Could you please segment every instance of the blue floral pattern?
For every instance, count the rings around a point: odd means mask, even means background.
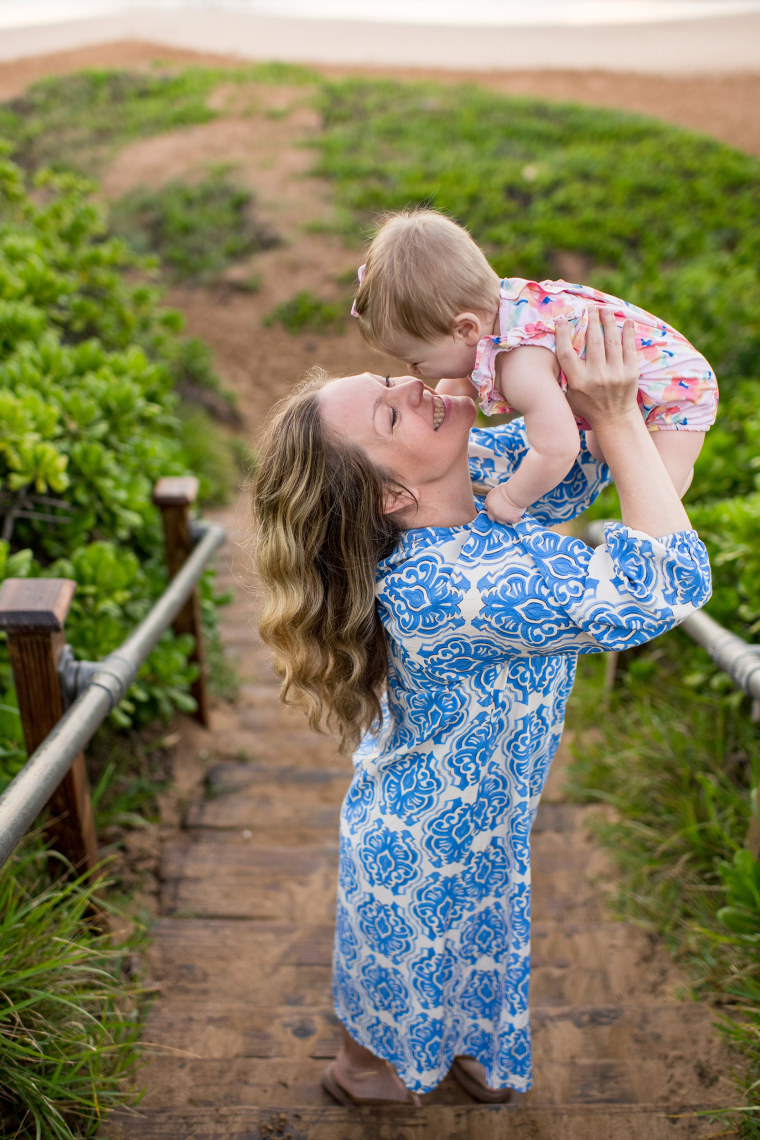
[[[470,525],[409,531],[377,571],[377,605],[388,639],[389,673],[382,726],[365,737],[355,755],[355,774],[342,811],[340,869],[334,960],[335,1010],[354,1038],[395,1065],[408,1088],[424,1093],[443,1080],[456,1054],[472,1054],[485,1065],[489,1085],[526,1091],[532,1082],[528,996],[530,969],[530,831],[551,760],[557,748],[578,654],[638,645],[673,627],[710,596],[710,572],[706,551],[693,530],[655,540],[617,523],[607,525],[605,544],[594,551],[578,540],[547,531],[542,524],[572,519],[592,501],[610,474],[583,449],[573,470],[513,528],[492,522],[482,508]],[[509,476],[529,445],[521,420],[505,426],[472,430],[470,475],[482,490]]]

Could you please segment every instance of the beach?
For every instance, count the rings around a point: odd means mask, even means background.
[[[350,65],[453,68],[459,70],[510,69],[596,69],[674,74],[751,71],[760,69],[760,10],[699,18],[623,22],[503,25],[396,23],[375,20],[290,18],[194,6],[177,11],[146,7],[93,18],[76,19],[0,28],[0,59],[9,60],[114,41],[135,40],[167,47],[226,54],[245,59],[277,59],[294,62]]]

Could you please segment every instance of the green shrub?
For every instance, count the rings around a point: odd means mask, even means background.
[[[151,502],[152,486],[160,476],[188,474],[190,463],[181,443],[186,433],[173,388],[177,369],[201,373],[208,363],[179,347],[177,315],[160,311],[158,291],[134,278],[143,265],[122,242],[107,238],[98,210],[87,200],[88,185],[71,176],[41,172],[29,187],[14,163],[0,161],[0,313],[6,313],[0,350],[0,512],[3,522],[1,549],[5,575],[73,577],[79,585],[67,624],[68,639],[80,657],[99,660],[123,640],[165,587],[163,536],[159,514]],[[140,670],[138,681],[116,714],[121,723],[139,723],[158,714],[192,706],[188,691],[196,669],[188,663],[189,641],[166,635]],[[6,658],[0,658],[0,782],[8,779],[20,762],[22,744]],[[202,492],[217,492],[221,469],[207,462]],[[210,577],[204,586],[204,613],[209,633],[215,624]],[[203,455],[195,430],[194,463]]]

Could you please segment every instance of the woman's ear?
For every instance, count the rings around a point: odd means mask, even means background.
[[[398,486],[387,486],[383,492],[383,504],[382,508],[383,514],[403,514],[411,509],[416,511],[418,504],[415,494],[406,487]]]
[[[467,311],[458,314],[454,319],[452,330],[453,338],[471,347],[475,346],[485,334],[481,318],[474,312]]]

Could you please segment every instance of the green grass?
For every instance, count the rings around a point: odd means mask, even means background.
[[[96,881],[80,878],[48,882],[43,853],[32,837],[0,874],[0,942],[4,948],[0,970],[0,1048],[4,1060],[0,1069],[0,1113],[4,1136],[16,1140],[74,1140],[95,1135],[103,1116],[115,1106],[133,1103],[137,1095],[122,1080],[137,1058],[140,1023],[138,1005],[140,986],[130,975],[132,959],[144,942],[138,927],[120,945],[95,925],[91,912]]]
[[[323,300],[308,290],[301,290],[289,300],[278,305],[263,318],[263,324],[267,327],[279,322],[293,336],[308,332],[314,333],[339,332],[344,328],[346,315],[350,308],[350,299],[335,302]]]
[[[643,924],[663,938],[675,959],[684,967],[697,999],[710,999],[722,1009],[721,1026],[730,1041],[744,1052],[745,1064],[737,1066],[743,1104],[742,1136],[760,1136],[760,1095],[755,1084],[760,1076],[760,865],[745,847],[755,789],[760,779],[758,729],[737,694],[729,701],[714,687],[687,688],[680,676],[679,653],[686,636],[677,634],[657,642],[657,651],[628,656],[613,694],[604,692],[602,659],[581,657],[579,677],[569,704],[568,725],[574,733],[573,759],[565,791],[574,799],[607,804],[614,808],[613,818],[595,825],[598,838],[609,848],[623,873],[613,901],[618,916]]]
[[[253,193],[236,184],[226,166],[212,169],[196,184],[173,181],[156,190],[139,188],[122,197],[110,210],[110,227],[117,235],[126,239],[137,253],[156,253],[172,279],[198,284],[209,283],[230,266],[258,252],[279,244],[279,240],[269,227],[256,220],[252,205]]]
[[[145,829],[159,820],[158,795],[168,788],[171,778],[170,752],[163,743],[170,733],[164,728],[132,732],[118,731],[106,722],[99,730],[88,748],[87,766],[96,831],[99,838],[112,839],[118,831],[128,828]],[[111,855],[111,849],[107,847],[103,853]]]
[[[91,69],[70,75],[48,77],[31,85],[21,96],[0,105],[0,136],[13,140],[13,159],[30,171],[45,166],[74,171],[92,178],[118,148],[131,141],[215,120],[220,114],[208,105],[209,95],[221,85],[245,83],[307,85],[314,83],[315,75],[307,69],[287,64],[268,63],[236,68],[176,68],[159,64],[145,73],[108,69]]]

